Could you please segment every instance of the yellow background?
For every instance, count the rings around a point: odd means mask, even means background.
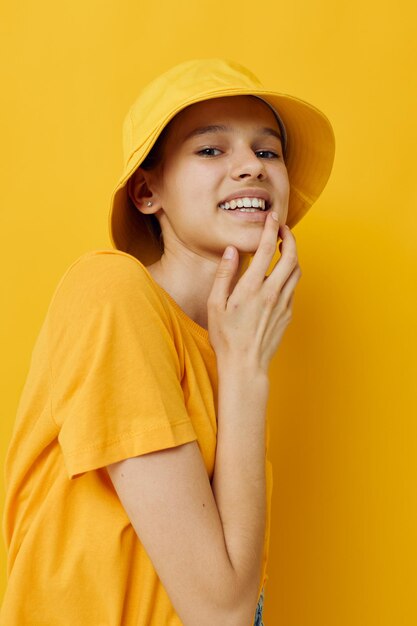
[[[322,197],[295,230],[303,276],[296,290],[293,319],[274,362],[271,407],[271,452],[274,468],[273,523],[264,621],[267,626],[411,626],[417,623],[415,596],[417,586],[416,265],[416,87],[415,78],[416,38],[414,2],[321,1],[249,2],[235,0],[135,2],[127,0],[21,1],[2,5],[0,33],[2,66],[1,175],[2,358],[1,363],[1,464],[9,441],[17,403],[29,365],[31,351],[55,286],[68,265],[86,250],[110,246],[107,233],[109,195],[121,171],[121,121],[142,84],[178,62],[195,57],[222,56],[241,62],[272,87],[312,102],[328,115],[336,129],[337,153],[333,175]],[[5,563],[3,551],[1,566],[4,589]]]

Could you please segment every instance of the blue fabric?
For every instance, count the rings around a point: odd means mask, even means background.
[[[263,588],[258,602],[258,604],[256,610],[254,624],[254,626],[264,626],[263,619],[262,620],[263,614],[263,613],[264,591]]]

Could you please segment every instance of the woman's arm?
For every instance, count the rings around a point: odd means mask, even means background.
[[[235,624],[252,626],[257,603],[261,575],[266,516],[265,456],[265,418],[269,387],[268,377],[262,372],[256,372],[240,359],[239,361],[223,361],[219,363],[219,398],[216,458],[212,484],[213,492],[221,520],[227,553],[235,575],[235,588],[231,596],[232,607],[237,608]]]
[[[282,229],[283,242],[279,245],[283,255],[266,279],[265,276],[276,250],[278,223],[270,213],[267,218],[259,246],[251,264],[230,294],[230,286],[238,264],[238,256],[235,250],[228,261],[223,257],[209,301],[209,329],[211,342],[216,352],[219,383],[218,433],[215,470],[212,485],[224,532],[227,550],[237,578],[242,610],[241,624],[248,622],[256,607],[260,581],[264,542],[266,503],[265,480],[265,418],[269,389],[268,371],[271,359],[276,352],[285,330],[291,320],[294,289],[301,275],[297,257],[295,239],[287,226]]]
[[[220,384],[220,410],[225,417],[219,430],[212,490],[197,441],[125,460],[107,468],[116,490],[138,536],[142,542],[178,614],[185,626],[248,626],[252,624],[257,602],[265,519],[265,482],[264,409],[267,392],[267,381],[263,379],[247,381],[243,378],[250,373],[235,369],[237,385]]]
[[[283,239],[283,256],[266,280],[265,275],[275,251],[278,226],[269,215],[260,246],[252,263],[230,295],[230,286],[237,269],[238,260],[236,250],[233,259],[222,259],[209,301],[209,329],[210,339],[216,352],[219,383],[218,406],[218,432],[215,467],[211,486],[197,441],[125,460],[107,468],[119,497],[165,588],[184,626],[252,626],[260,581],[265,527],[265,417],[268,394],[268,366],[289,321],[293,290],[300,275],[293,236],[288,232]]]
[[[139,456],[108,466],[108,471],[120,499],[177,613],[185,626],[212,626],[217,623],[226,626],[247,626],[236,611],[240,597],[237,577],[228,556],[222,525],[205,465],[197,441]]]

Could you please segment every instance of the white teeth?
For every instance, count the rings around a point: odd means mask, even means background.
[[[243,197],[241,198],[234,199],[229,202],[226,202],[219,204],[219,207],[226,210],[239,208],[240,209],[244,207],[247,208],[254,207],[252,208],[258,209],[265,210],[266,206],[266,200],[259,198],[253,198]]]

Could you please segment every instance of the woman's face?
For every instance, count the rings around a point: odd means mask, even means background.
[[[163,235],[165,249],[174,252],[180,246],[207,258],[219,258],[228,244],[235,245],[241,253],[254,253],[258,246],[268,211],[243,212],[238,210],[227,210],[218,206],[228,199],[249,197],[266,198],[268,205],[278,213],[280,224],[285,224],[288,210],[289,182],[283,156],[279,125],[271,109],[259,99],[249,96],[233,96],[220,98],[197,103],[183,110],[172,121],[167,135],[161,167],[147,173],[147,181],[152,195],[153,209],[159,220]],[[208,125],[217,127],[208,130]]]

